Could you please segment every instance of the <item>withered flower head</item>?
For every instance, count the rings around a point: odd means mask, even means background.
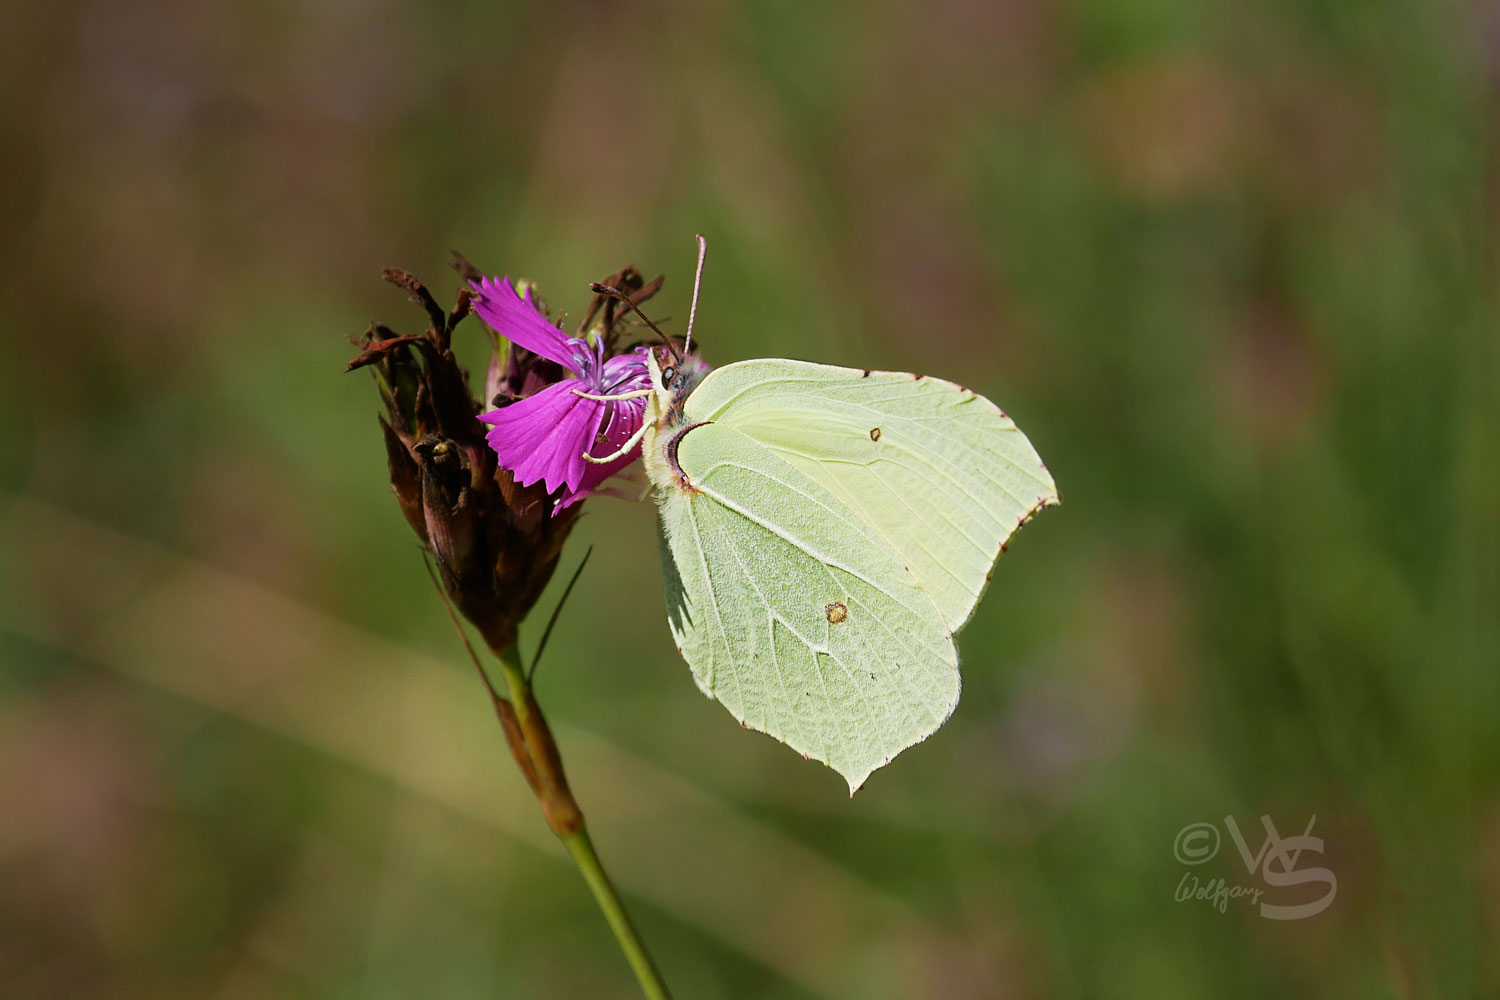
[[[633,374],[633,353],[617,353],[622,304],[595,294],[576,338],[567,338],[543,319],[543,307],[528,288],[524,297],[487,278],[456,254],[455,269],[475,287],[460,290],[452,310],[445,312],[422,283],[406,272],[388,268],[384,279],[406,290],[425,311],[429,325],[421,334],[404,335],[376,322],[356,342],[361,350],[346,369],[369,368],[386,409],[380,418],[393,489],[409,524],[433,555],[445,587],[458,610],[477,627],[491,648],[501,652],[513,644],[517,628],[548,583],[585,497],[629,459],[582,470],[533,469],[526,465],[525,442],[511,440],[536,423],[490,419],[490,444],[479,415],[486,410],[501,414],[532,397],[565,398],[557,383],[589,377],[588,392],[611,388]],[[502,288],[537,320],[521,316],[532,335],[502,339],[487,330],[492,349],[482,400],[474,397],[468,376],[451,351],[453,332],[479,302],[482,317],[492,322]],[[585,407],[595,418],[578,453],[610,454],[631,414],[611,402],[607,412]],[[646,284],[632,267],[605,280],[639,303],[654,294],[663,279]],[[559,352],[580,343],[589,349],[589,358],[575,360]],[[506,464],[522,472],[520,476],[500,466],[495,449],[518,454]],[[589,403],[568,390],[564,402]],[[541,412],[537,402],[518,412]],[[577,417],[563,424],[575,430],[580,425]],[[545,356],[522,345],[544,348]]]

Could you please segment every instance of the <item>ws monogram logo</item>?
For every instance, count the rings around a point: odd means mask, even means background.
[[[1324,840],[1311,834],[1317,817],[1312,815],[1303,834],[1282,837],[1268,814],[1260,818],[1266,836],[1253,854],[1232,815],[1222,820],[1250,876],[1259,876],[1260,884],[1231,883],[1222,878],[1202,880],[1192,871],[1184,871],[1173,897],[1180,902],[1193,900],[1207,902],[1224,914],[1231,901],[1243,900],[1258,908],[1262,918],[1293,921],[1318,914],[1330,905],[1337,894],[1337,877],[1330,868],[1319,866],[1299,867],[1305,853],[1324,854]],[[1222,841],[1217,824],[1196,823],[1184,827],[1177,833],[1173,846],[1175,858],[1185,866],[1199,866],[1219,855]],[[1285,889],[1309,884],[1323,884],[1327,889],[1318,899],[1290,904],[1262,901],[1270,889]],[[1305,897],[1308,893],[1291,891],[1279,896]]]

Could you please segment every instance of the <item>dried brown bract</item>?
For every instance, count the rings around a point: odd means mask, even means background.
[[[470,315],[472,294],[467,286],[458,292],[453,307],[445,311],[422,282],[403,270],[386,269],[384,279],[405,290],[426,314],[427,326],[421,334],[403,334],[375,322],[355,342],[361,351],[346,368],[370,370],[385,406],[380,420],[393,489],[405,518],[436,560],[444,587],[456,607],[478,629],[491,649],[503,652],[514,643],[518,625],[533,607],[555,570],[561,550],[582,506],[578,503],[557,511],[542,482],[522,487],[497,462],[477,414],[495,406],[526,397],[565,377],[558,365],[484,331],[493,347],[481,398],[475,396],[468,372],[460,366],[450,346],[456,328]],[[600,336],[611,350],[619,338],[622,303],[596,294],[586,310],[582,327]],[[641,303],[660,287],[660,277],[647,285],[632,266],[606,279]],[[481,273],[456,253],[454,269],[471,281]]]

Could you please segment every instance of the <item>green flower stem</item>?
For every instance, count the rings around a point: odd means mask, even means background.
[[[566,846],[594,896],[648,1000],[670,1000],[670,994],[601,863],[588,834],[582,813],[568,788],[557,746],[534,698],[514,643],[498,654],[510,699],[509,709],[515,722],[506,719],[506,710],[496,701],[511,749],[538,798],[550,828]]]
[[[575,832],[563,840],[605,916],[646,997],[650,1000],[670,1000],[670,995],[649,953],[625,910],[621,901],[601,864],[585,826],[580,826]]]

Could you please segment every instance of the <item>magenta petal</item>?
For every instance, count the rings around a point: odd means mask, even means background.
[[[638,348],[631,352],[608,359],[603,363],[601,381],[608,393],[621,393],[650,387],[649,373],[646,362],[647,352],[646,348]],[[643,402],[640,408],[644,409]]]
[[[575,355],[579,341],[568,337],[545,318],[530,300],[521,298],[508,278],[500,279],[486,277],[470,284],[478,294],[473,304],[474,311],[501,336],[522,347],[559,364],[578,374],[582,374],[581,361]]]
[[[595,467],[581,457],[594,443],[607,403],[580,397],[575,391],[583,386],[579,379],[566,379],[535,394],[479,416],[480,420],[492,426],[486,437],[501,466],[511,471],[520,485],[530,485],[541,479],[549,493],[562,491],[577,492]]]
[[[558,499],[554,514],[593,494],[640,455],[639,446],[607,464],[585,461],[584,452],[599,459],[617,452],[640,428],[646,407],[645,398],[604,400],[584,398],[579,391],[610,396],[650,387],[644,348],[598,363],[599,347],[578,339],[562,338],[578,355],[568,367],[580,376],[549,385],[506,406],[480,415],[479,419],[492,427],[486,437],[501,466],[511,471],[520,485],[528,486],[540,481]],[[524,303],[512,293],[506,298],[509,286],[485,279],[495,300]]]
[[[597,457],[613,454],[638,430],[643,419],[645,405],[643,399],[615,402],[602,430],[602,438],[588,453]],[[564,494],[559,501],[558,510],[562,510],[573,503],[585,498],[611,478],[625,469],[641,455],[638,444],[622,457],[606,464],[587,463],[584,476],[577,489]]]

